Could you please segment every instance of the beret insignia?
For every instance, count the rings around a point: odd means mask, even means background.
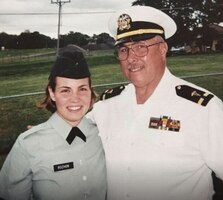
[[[177,95],[191,101],[201,105],[204,106],[206,106],[210,100],[214,97],[214,95],[204,91],[199,90],[195,88],[185,85],[179,85],[175,87]]]
[[[125,86],[124,85],[120,85],[120,86],[110,89],[106,90],[101,94],[100,99],[100,100],[104,100],[109,98],[114,97],[120,94],[121,94],[121,93],[125,88]]]

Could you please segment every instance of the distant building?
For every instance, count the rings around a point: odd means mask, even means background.
[[[223,51],[223,26],[221,26],[217,24],[210,24],[205,32],[203,28],[201,28],[199,32],[196,36],[194,40],[192,41],[190,45],[191,47],[191,53],[195,53],[213,51]]]
[[[212,37],[212,41],[211,50],[215,51],[218,50],[223,50],[223,26],[222,26],[215,24],[210,24],[209,27],[211,29],[213,38]]]

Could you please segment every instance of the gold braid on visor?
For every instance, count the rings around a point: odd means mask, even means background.
[[[126,37],[134,35],[142,34],[151,33],[163,34],[164,32],[163,30],[157,29],[139,29],[137,30],[128,32],[120,34],[116,36],[115,35],[115,40],[116,40]]]

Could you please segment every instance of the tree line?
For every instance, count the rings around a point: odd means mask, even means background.
[[[26,30],[27,31],[23,32],[19,35],[14,35],[8,34],[4,32],[0,33],[0,47],[4,47],[6,49],[27,49],[48,48],[56,48],[57,43],[57,39],[52,38],[48,36],[41,34],[37,31],[33,32]],[[98,35],[95,34],[91,37],[85,34],[79,33],[81,32],[76,32],[70,31],[69,33],[64,35],[60,35],[60,45],[61,47],[65,46],[69,44],[74,44],[82,47],[92,43],[97,44],[105,43],[110,44],[108,43],[113,43],[113,39],[110,35],[106,33],[102,33]]]

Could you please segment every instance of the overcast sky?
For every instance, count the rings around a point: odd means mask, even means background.
[[[8,34],[14,34],[18,35],[28,29],[31,32],[37,31],[42,34],[49,36],[53,38],[57,38],[58,26],[58,18],[59,6],[56,4],[52,4],[50,0],[1,0],[0,13],[0,32],[5,32]],[[94,34],[99,34],[104,32],[108,33],[107,23],[110,16],[115,10],[130,6],[133,0],[71,0],[71,3],[65,3],[62,7],[60,34],[66,34],[70,32],[68,31],[79,32],[91,36]],[[55,2],[56,0],[52,0]]]

